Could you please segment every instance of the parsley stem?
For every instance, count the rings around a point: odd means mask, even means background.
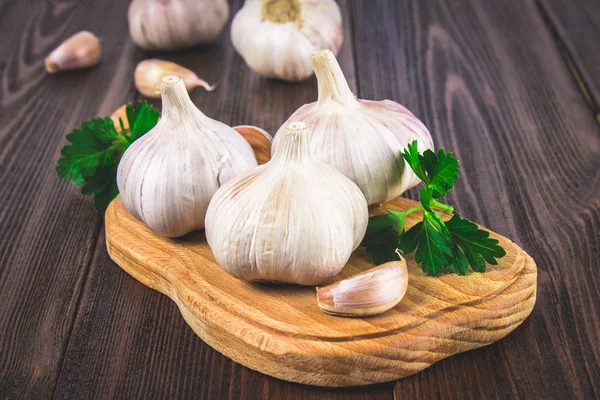
[[[421,205],[410,208],[403,213],[406,215],[407,215],[413,212],[423,209],[423,206]]]
[[[453,207],[449,205],[438,202],[434,200],[431,201],[431,206],[435,207],[445,212],[452,213],[453,211]]]

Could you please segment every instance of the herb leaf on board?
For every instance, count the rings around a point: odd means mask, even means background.
[[[81,186],[81,193],[94,197],[94,207],[103,214],[109,204],[117,195],[116,172],[120,158],[128,146],[155,126],[161,114],[155,108],[144,101],[126,105],[126,113],[129,126],[129,131],[123,129],[124,123],[120,118],[120,130],[116,129],[111,117],[97,118],[90,121],[83,122],[80,127],[73,130],[66,137],[68,144],[61,149],[61,158],[57,161],[56,172],[59,177],[69,180],[76,186]]]

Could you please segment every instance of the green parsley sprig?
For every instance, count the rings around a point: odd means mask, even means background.
[[[420,205],[404,211],[386,210],[388,214],[380,215],[370,218],[366,234],[362,244],[375,263],[379,264],[399,259],[401,254],[415,253],[415,262],[420,264],[424,272],[434,276],[449,272],[466,275],[470,266],[473,271],[485,272],[487,263],[497,265],[497,259],[503,257],[506,253],[497,240],[490,237],[489,232],[481,229],[474,223],[455,213],[449,221],[444,221],[435,209],[451,213],[453,208],[437,201],[448,193],[454,186],[454,182],[458,177],[458,160],[450,153],[441,148],[437,154],[429,149],[421,154],[418,150],[417,142],[413,140],[403,152],[399,162],[404,163],[404,159],[414,172],[423,182],[420,193]],[[423,220],[405,231],[405,219],[407,215],[417,211],[423,211]]]
[[[120,131],[116,129],[111,117],[98,118],[82,123],[80,128],[74,129],[65,137],[70,143],[61,149],[62,157],[58,160],[56,170],[59,177],[69,180],[76,186],[81,186],[81,193],[94,196],[94,207],[103,214],[109,204],[118,194],[116,179],[117,168],[120,159],[127,147],[154,127],[158,121],[160,114],[156,109],[144,101],[126,105],[126,115],[129,126],[129,130],[125,129],[123,120],[119,118]]]

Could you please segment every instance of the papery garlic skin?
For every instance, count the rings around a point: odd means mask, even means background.
[[[211,43],[217,38],[229,16],[229,8],[227,0],[133,0],[128,11],[129,29],[131,37],[136,44],[146,50],[152,51],[161,50],[171,50],[189,47],[200,44]]]
[[[337,55],[343,42],[342,19],[339,7],[334,0],[246,0],[243,6],[233,19],[231,30],[231,38],[234,46],[250,68],[265,77],[293,81],[303,80],[312,75],[313,71],[310,60],[310,54],[319,49],[329,49]]]
[[[160,85],[163,104],[162,117],[154,128],[131,145],[121,157],[117,174],[117,183],[122,201],[132,215],[144,222],[156,233],[169,237],[177,237],[204,227],[204,218],[211,198],[222,184],[257,165],[252,147],[242,136],[230,127],[203,114],[191,101],[182,80],[174,76],[164,77]]]
[[[333,168],[311,157],[308,151],[305,125],[301,123],[290,124],[283,134],[281,146],[269,163],[255,168],[223,185],[213,197],[206,216],[206,238],[218,263],[230,274],[247,281],[294,283],[304,285],[316,285],[327,281],[337,274],[343,267],[364,236],[368,220],[368,209],[364,197],[356,185]]]
[[[286,124],[296,121],[303,121],[308,125],[310,149],[314,156],[336,168],[359,186],[366,198],[369,205],[379,204],[397,197],[405,191],[417,185],[420,181],[400,155],[412,140],[418,140],[419,151],[433,148],[433,143],[430,133],[423,123],[402,105],[390,100],[377,101],[359,100],[353,95],[333,54],[328,49],[314,53],[312,59],[318,81],[319,97],[317,102],[304,105],[291,115],[275,136],[272,151],[276,152],[280,145],[281,137],[279,133],[284,131]]]
[[[101,56],[101,46],[98,37],[92,33],[87,31],[80,31],[69,38],[62,43],[45,58],[44,62],[46,71],[51,74],[63,71],[87,68],[98,64]]]

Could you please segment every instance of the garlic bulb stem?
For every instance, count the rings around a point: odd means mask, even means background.
[[[315,52],[311,56],[312,64],[317,78],[318,86],[318,103],[320,106],[331,102],[335,102],[343,105],[349,108],[358,105],[356,98],[350,89],[339,64],[331,51],[326,49]]]
[[[286,131],[282,139],[281,150],[273,155],[273,162],[295,162],[310,154],[309,145],[308,146],[307,134],[303,134],[307,129],[305,124],[301,122],[290,123],[286,128]]]
[[[179,77],[171,75],[163,78],[157,86],[161,94],[163,105],[163,117],[174,119],[181,122],[182,116],[194,111],[192,108],[193,104],[185,87],[186,86],[178,83],[182,81]],[[196,112],[204,115],[199,109]]]

